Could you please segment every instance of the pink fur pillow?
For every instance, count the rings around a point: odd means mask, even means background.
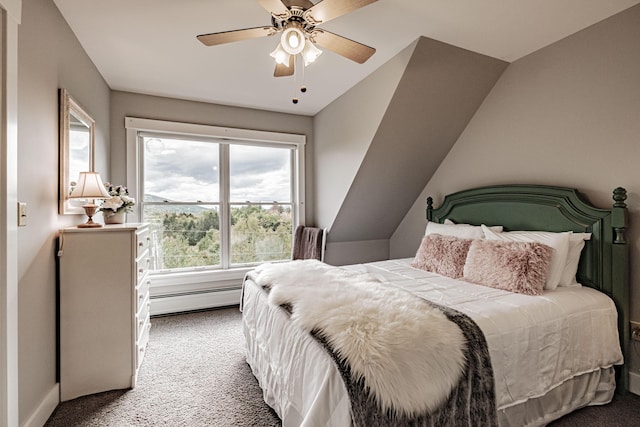
[[[430,234],[423,237],[422,242],[411,265],[416,268],[436,273],[445,276],[453,278],[459,278],[463,276],[463,270],[472,239],[463,239],[452,236],[446,236],[438,234]]]
[[[553,252],[551,247],[539,242],[515,242],[484,240],[474,240],[469,249],[464,269],[464,279],[471,282],[508,291],[532,295],[542,295]]]

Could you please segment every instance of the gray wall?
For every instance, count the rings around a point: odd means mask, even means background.
[[[425,188],[392,237],[390,247],[391,257],[413,257],[419,244],[426,223],[424,211],[427,196],[433,196],[437,205],[445,194],[472,187],[492,184],[515,183],[550,184],[576,188],[597,206],[610,207],[612,190],[619,185],[629,190],[630,228],[628,232],[631,256],[631,319],[640,320],[640,176],[638,165],[640,152],[640,6],[636,6],[511,64],[505,72]],[[636,355],[632,355],[634,371],[639,372],[640,363]]]
[[[314,118],[315,155],[313,161],[316,177],[315,197],[318,226],[331,227],[335,218],[383,117],[416,46],[416,41],[317,114]]]
[[[314,190],[316,211],[316,221],[315,225],[329,229],[325,261],[334,265],[387,258],[389,247],[387,239],[368,242],[365,246],[354,243],[336,245],[329,240],[333,237],[331,227],[363,160],[409,61],[417,43],[416,41],[332,103],[314,117],[314,130],[315,152],[313,159],[316,181]]]
[[[389,239],[418,195],[508,64],[502,61],[427,38],[421,37],[377,71],[319,113],[315,118],[317,186],[316,191],[319,226],[330,228],[325,261],[332,264],[372,261],[389,258]]]
[[[137,94],[127,92],[113,91],[111,97],[111,172],[110,181],[116,183],[124,183],[126,178],[125,161],[126,146],[125,117],[132,117],[200,124],[236,128],[299,134],[306,134],[306,158],[307,162],[305,189],[308,194],[312,194],[314,184],[312,161],[314,150],[313,135],[312,131],[313,121],[311,117],[204,103]],[[311,196],[307,202],[306,213],[308,223],[314,221],[314,206]]]
[[[18,148],[18,199],[28,204],[28,225],[18,229],[19,321],[19,418],[22,425],[56,385],[56,292],[55,250],[57,229],[83,222],[85,217],[78,215],[58,216],[58,88],[65,87],[96,121],[96,170],[107,172],[109,167],[109,89],[51,0],[22,2],[22,22],[19,27]]]
[[[464,129],[505,68],[509,63],[421,36],[373,138],[347,195],[333,223],[331,242],[389,239],[413,203]]]

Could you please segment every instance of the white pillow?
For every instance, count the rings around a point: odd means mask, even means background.
[[[483,225],[482,228],[486,239],[491,240],[528,242],[539,242],[548,245],[554,249],[545,285],[545,289],[550,290],[555,289],[560,282],[567,260],[571,232],[563,232],[559,233],[540,231],[516,231],[497,233],[494,232],[487,227]]]
[[[476,226],[469,224],[465,224],[463,223],[457,224],[449,219],[445,219],[443,224],[457,225],[463,227],[476,227],[481,228],[480,226]],[[503,230],[503,226],[488,226],[488,228],[495,232],[502,232]],[[484,238],[484,234],[483,232],[483,236]]]
[[[585,245],[585,241],[591,239],[591,233],[577,233],[573,232],[570,236],[568,255],[565,267],[560,279],[559,286],[580,286],[576,279],[576,274],[580,258],[581,252]]]
[[[442,224],[428,221],[425,233],[425,235],[433,234],[437,234],[465,239],[484,239],[484,234],[482,228],[479,226],[475,226],[467,224],[460,224],[448,223]]]
[[[445,219],[444,224],[429,221],[425,231],[425,235],[433,234],[437,234],[456,237],[466,239],[484,239],[484,235],[481,226],[476,226],[469,224],[455,224],[452,220]],[[494,227],[488,227],[495,232],[502,232],[502,226],[496,226]]]

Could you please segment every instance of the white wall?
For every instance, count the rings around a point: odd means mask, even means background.
[[[631,256],[631,319],[640,319],[640,203],[640,175],[638,167],[640,156],[640,29],[640,5],[630,9],[517,61],[510,65],[440,166],[391,239],[391,258],[414,256],[424,230],[426,198],[433,195],[436,207],[445,194],[482,185],[513,183],[548,184],[576,188],[597,206],[608,207],[612,205],[612,190],[619,185],[629,190],[630,227],[628,231]],[[633,354],[632,369],[640,373],[640,360]]]

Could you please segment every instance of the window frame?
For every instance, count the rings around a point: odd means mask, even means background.
[[[141,200],[141,185],[144,174],[142,158],[142,139],[145,134],[162,134],[172,138],[231,141],[235,144],[244,144],[258,146],[288,146],[292,152],[292,224],[294,231],[297,225],[305,223],[305,151],[306,135],[223,127],[130,117],[125,117],[126,143],[126,182],[130,195],[137,200]],[[233,286],[230,282],[242,278],[251,267],[232,267],[229,262],[222,262],[221,267],[213,269],[197,268],[187,270],[155,272],[151,274],[152,287],[157,289],[154,294],[167,295],[184,292],[201,292],[214,288],[224,289]],[[230,205],[228,198],[228,185],[221,185],[220,203],[221,229],[223,220],[226,227],[230,227]],[[226,180],[229,171],[228,156],[223,156],[220,160],[220,180]],[[142,217],[142,203],[137,203],[127,219],[133,222],[139,222]],[[225,253],[220,255],[228,259],[231,254]],[[223,144],[224,150],[228,150],[229,145]],[[224,233],[226,240],[230,233]]]

